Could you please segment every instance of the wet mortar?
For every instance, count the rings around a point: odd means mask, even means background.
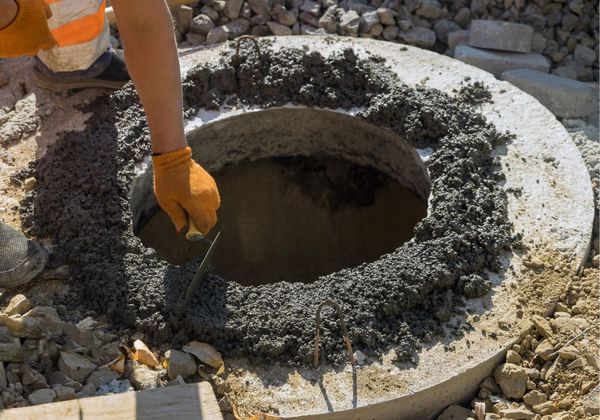
[[[382,255],[394,250],[412,237],[414,227],[426,214],[426,203],[390,177],[374,168],[356,165],[340,159],[297,156],[264,159],[227,166],[214,174],[223,204],[219,210],[219,222],[213,230],[221,232],[217,251],[211,259],[212,272],[232,281],[245,285],[267,284],[282,281],[310,283],[325,274],[376,260]],[[207,244],[187,241],[182,235],[178,235],[165,212],[156,208],[157,212],[141,230],[139,236],[143,244],[156,250],[160,257],[173,264],[183,264],[206,252]]]
[[[210,342],[227,356],[250,356],[256,363],[277,360],[290,364],[311,363],[315,309],[325,298],[334,300],[343,306],[351,338],[357,347],[372,355],[394,349],[399,360],[409,360],[422,342],[431,341],[452,311],[460,311],[461,299],[484,295],[491,288],[485,272],[500,270],[499,256],[513,244],[505,194],[498,183],[504,177],[490,155],[491,149],[511,139],[509,135],[497,132],[484,118],[465,102],[433,89],[402,85],[377,56],[359,60],[350,47],[328,57],[298,49],[271,50],[267,42],[262,42],[260,60],[253,48],[243,46],[240,56],[224,54],[220,62],[206,64],[190,71],[184,82],[185,114],[190,119],[203,107],[216,108],[225,101],[269,107],[289,103],[328,108],[363,107],[357,117],[393,131],[414,145],[434,149],[427,166],[432,182],[429,215],[414,228],[414,239],[375,261],[319,277],[313,284],[282,282],[248,288],[215,274],[207,276],[178,329],[171,325],[171,310],[184,292],[198,261],[177,267],[162,261],[132,233],[128,196],[138,163],[149,154],[149,137],[141,106],[131,85],[94,103],[87,109],[94,113],[83,132],[66,132],[38,163],[36,170],[37,186],[24,200],[22,219],[30,234],[51,238],[54,244],[51,265],[69,264],[74,277],[73,291],[63,302],[69,307],[80,306],[109,315],[113,322],[137,327],[155,342],[168,340],[178,342],[191,338]],[[334,364],[344,361],[338,325],[330,312],[324,311],[322,338],[322,357]]]

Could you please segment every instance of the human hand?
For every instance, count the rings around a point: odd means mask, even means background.
[[[187,224],[188,215],[201,233],[207,235],[217,221],[216,211],[220,205],[220,198],[217,186],[211,175],[191,159],[191,149],[187,147],[153,157],[154,175],[154,190],[159,205],[169,216],[178,231],[182,231]]]

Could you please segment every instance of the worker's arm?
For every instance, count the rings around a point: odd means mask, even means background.
[[[180,72],[176,43],[170,13],[164,0],[114,0],[112,4],[123,44],[128,69],[145,110],[151,135],[153,153],[163,153],[186,147],[186,142],[183,129],[182,98]]]
[[[191,159],[191,154],[185,139],[183,123],[181,78],[176,44],[170,12],[164,0],[113,0],[112,4],[124,47],[127,67],[140,98],[146,114],[151,135],[153,152],[160,155],[153,157],[154,169],[155,191],[158,203],[168,214],[178,230],[182,230],[187,223],[188,214],[202,233],[207,234],[216,222],[216,211],[221,203],[216,185],[212,177]]]

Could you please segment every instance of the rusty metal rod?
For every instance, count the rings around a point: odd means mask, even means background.
[[[353,353],[352,345],[348,335],[345,321],[342,309],[338,304],[330,300],[325,300],[317,307],[316,314],[316,329],[315,334],[314,357],[314,366],[316,369],[319,365],[320,353],[320,333],[321,311],[324,306],[331,306],[337,313],[343,338],[345,349],[351,364],[354,366],[356,363]]]
[[[261,58],[262,60],[262,56],[259,44],[256,38],[256,37],[249,35],[243,35],[239,37],[238,37],[236,41],[236,49],[235,56],[239,58],[240,47],[241,41],[246,40],[244,39],[251,40],[254,44],[260,61]]]

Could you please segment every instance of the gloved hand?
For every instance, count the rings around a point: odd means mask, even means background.
[[[51,14],[49,9],[43,0],[15,0],[18,7],[18,11],[14,20],[4,28],[0,30],[0,57],[7,58],[28,55],[35,55],[38,51],[52,47],[57,44],[48,27],[47,19]]]
[[[220,207],[220,196],[214,179],[202,167],[191,159],[191,148],[188,147],[153,157],[154,175],[154,190],[159,205],[170,217],[178,231],[182,231],[187,223],[187,215],[189,215],[199,231],[206,235],[217,222],[216,210]]]

